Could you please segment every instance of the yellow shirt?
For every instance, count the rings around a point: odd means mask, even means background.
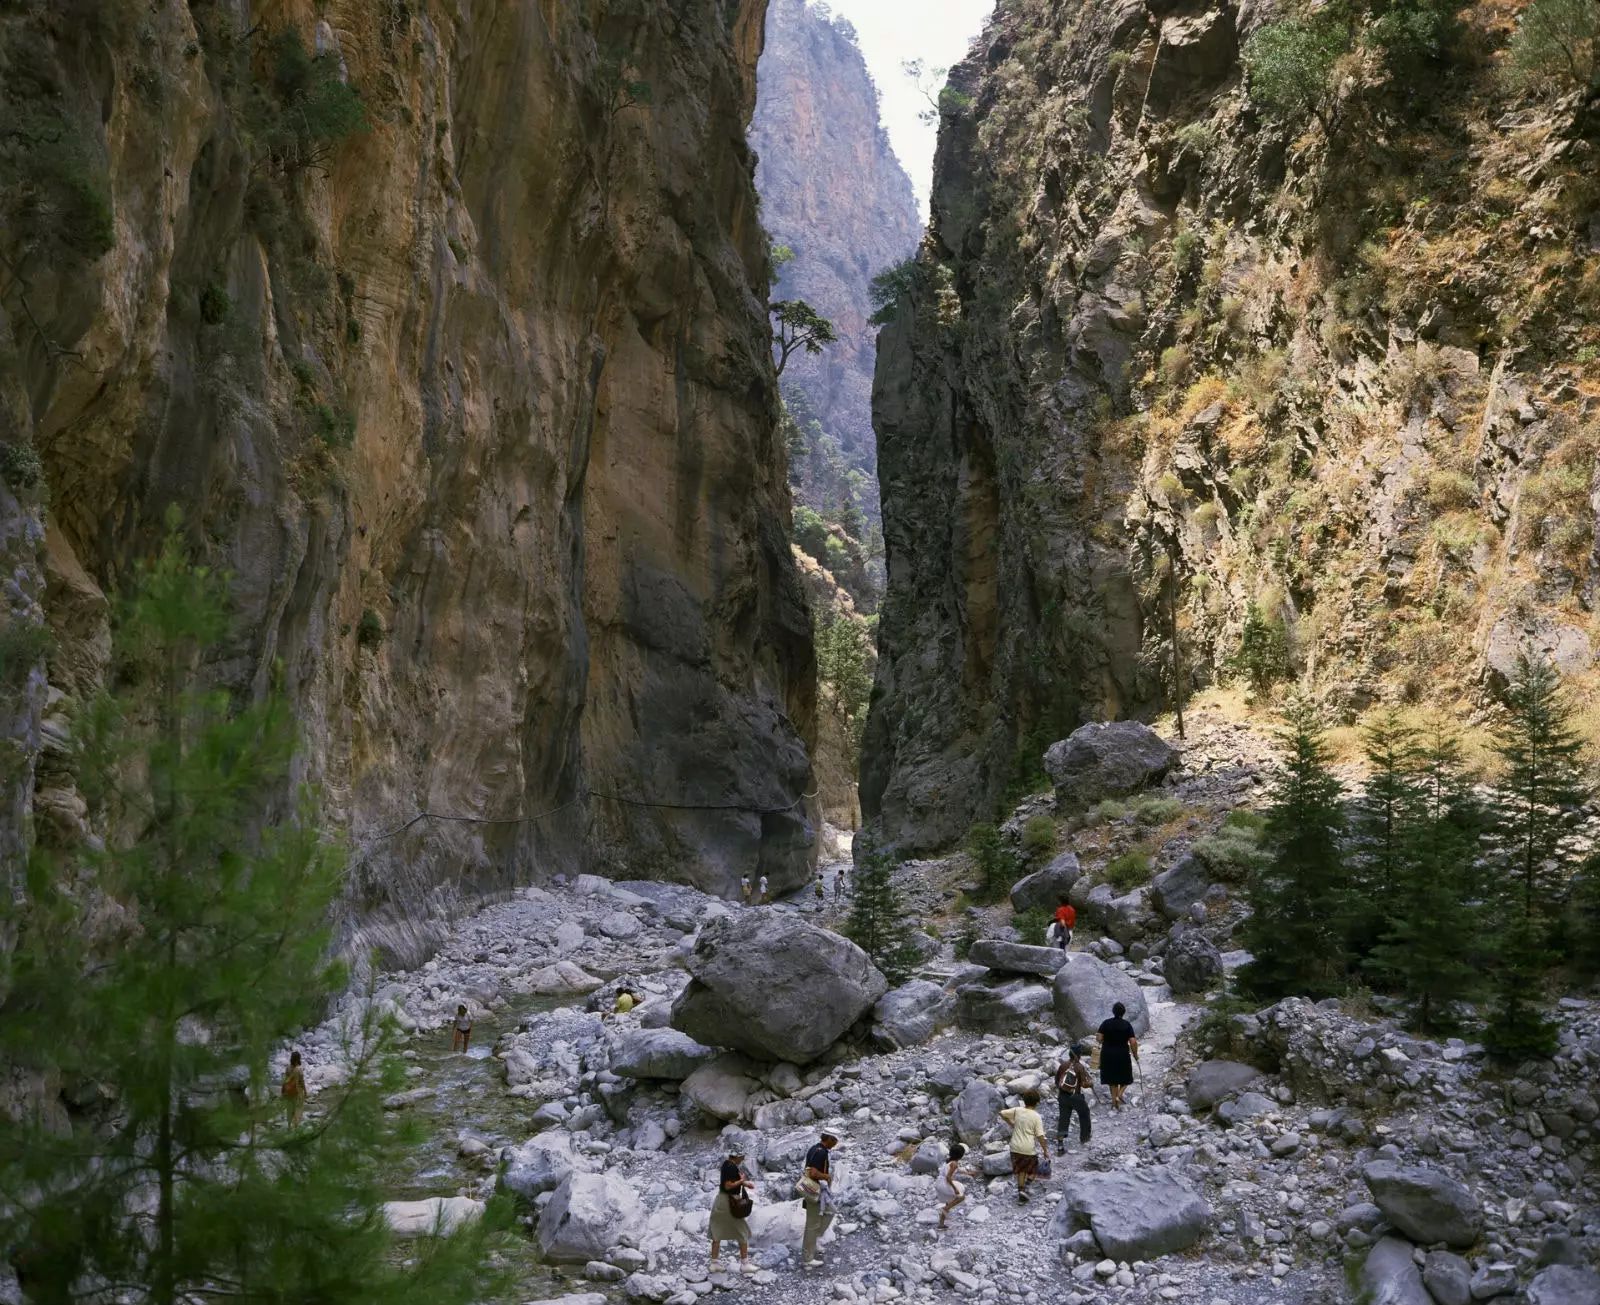
[[[1000,1117],[1012,1126],[1013,1131],[1009,1146],[1011,1152],[1024,1155],[1036,1155],[1036,1139],[1044,1139],[1045,1133],[1042,1117],[1035,1111],[1025,1106],[1000,1111]]]
[[[632,1010],[635,1004],[633,997],[627,993],[622,993],[617,997],[615,1007],[615,1013],[626,1013]]]

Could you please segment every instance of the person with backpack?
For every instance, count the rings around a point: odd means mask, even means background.
[[[805,1158],[803,1175],[797,1184],[797,1190],[802,1197],[805,1219],[802,1247],[802,1267],[809,1269],[820,1268],[824,1264],[818,1249],[818,1243],[833,1221],[836,1214],[831,1196],[831,1168],[830,1153],[838,1145],[838,1136],[824,1129],[817,1143],[810,1148]]]
[[[720,1168],[719,1187],[713,1202],[709,1225],[711,1246],[710,1273],[721,1272],[720,1247],[723,1241],[734,1240],[738,1246],[740,1271],[753,1274],[759,1268],[747,1258],[751,1233],[747,1219],[753,1208],[750,1192],[754,1190],[754,1184],[743,1172],[744,1155],[740,1152],[730,1152]]]
[[[1062,898],[1055,913],[1052,928],[1055,934],[1055,944],[1064,952],[1070,949],[1073,930],[1075,929],[1076,915],[1075,908],[1066,900]]]
[[[1089,1068],[1082,1060],[1084,1049],[1081,1044],[1073,1043],[1069,1049],[1068,1056],[1061,1061],[1055,1073],[1055,1082],[1058,1094],[1058,1114],[1057,1139],[1064,1152],[1070,1120],[1075,1113],[1079,1122],[1080,1144],[1088,1145],[1091,1135],[1091,1120],[1088,1097],[1094,1088]]]

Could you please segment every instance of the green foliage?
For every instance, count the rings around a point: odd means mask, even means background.
[[[1215,834],[1198,838],[1191,847],[1191,853],[1207,867],[1213,877],[1223,882],[1244,883],[1264,864],[1260,843],[1261,829],[1231,822],[1234,812]]]
[[[1331,107],[1336,89],[1335,67],[1340,57],[1348,50],[1350,37],[1346,28],[1328,9],[1311,16],[1290,16],[1262,25],[1246,42],[1241,52],[1251,97],[1271,115],[1293,128],[1315,115],[1331,131]]]
[[[1363,741],[1370,770],[1367,782],[1353,809],[1351,851],[1353,886],[1350,945],[1358,956],[1368,955],[1395,917],[1395,900],[1410,839],[1422,818],[1424,795],[1416,775],[1420,764],[1419,735],[1391,709],[1379,715],[1364,730]]]
[[[1203,233],[1198,229],[1183,222],[1172,239],[1172,259],[1174,267],[1180,274],[1192,273],[1198,266],[1204,251],[1205,242]]]
[[[1183,812],[1183,804],[1178,798],[1145,797],[1134,803],[1131,809],[1137,823],[1146,826],[1156,826],[1164,824],[1174,819]]]
[[[1245,678],[1258,698],[1266,696],[1273,684],[1284,678],[1290,671],[1287,629],[1281,617],[1266,619],[1255,602],[1251,601],[1247,606],[1246,616],[1237,651],[1228,663],[1231,670]]]
[[[916,294],[926,281],[926,268],[913,256],[881,272],[870,279],[869,294],[874,311],[869,320],[870,325],[883,326],[895,321],[901,300]]]
[[[339,58],[333,51],[313,56],[306,48],[297,27],[289,26],[268,41],[271,76],[249,103],[244,120],[257,141],[287,174],[324,164],[339,143],[368,127],[366,111],[359,93],[342,79]]]
[[[356,427],[354,415],[342,408],[337,409],[325,403],[318,403],[311,409],[311,419],[313,432],[322,443],[331,449],[345,450],[353,447]]]
[[[781,376],[790,358],[795,352],[803,349],[809,355],[819,355],[826,345],[836,342],[838,338],[831,321],[820,314],[808,302],[801,300],[774,301],[768,308],[776,323],[774,342],[780,353],[776,361],[776,373]]]
[[[817,623],[814,634],[819,683],[826,701],[837,717],[845,735],[852,743],[848,760],[853,767],[858,757],[872,690],[871,651],[868,628],[864,621],[841,609],[834,609],[825,620]]]
[[[1093,827],[1121,819],[1127,815],[1127,806],[1121,801],[1114,799],[1103,799],[1095,804],[1086,811],[1084,821],[1086,826]]]
[[[35,447],[30,443],[8,443],[0,443],[0,477],[13,492],[35,488],[44,478],[43,464]]]
[[[400,1073],[386,1030],[368,1015],[347,1026],[343,1081],[321,1094],[305,1127],[291,1127],[275,1096],[274,1054],[343,989],[329,925],[341,883],[342,858],[317,829],[312,802],[304,796],[289,815],[258,824],[268,796],[287,784],[294,748],[294,712],[280,692],[241,707],[198,682],[202,657],[228,634],[223,578],[187,561],[175,513],[160,554],[140,569],[115,633],[122,688],[95,701],[74,725],[80,787],[106,825],[105,844],[30,866],[29,900],[0,906],[15,947],[4,959],[0,1057],[26,1080],[96,1085],[58,1130],[49,1111],[0,1116],[0,1234],[38,1274],[33,1300],[70,1300],[78,1283],[116,1283],[118,1294],[156,1305],[203,1299],[449,1303],[477,1300],[487,1283],[480,1234],[422,1247],[399,1268],[382,1214],[378,1169],[393,1141],[381,1099]]]
[[[1542,943],[1537,921],[1521,914],[1503,923],[1505,929],[1499,941],[1497,967],[1494,980],[1494,1002],[1483,1038],[1484,1047],[1496,1058],[1512,1062],[1552,1056],[1558,1045],[1558,1028],[1543,1012],[1542,972],[1555,957]]]
[[[1031,857],[1049,854],[1054,851],[1056,844],[1056,834],[1054,821],[1048,815],[1040,814],[1029,818],[1024,824],[1020,841],[1024,854]]]
[[[209,281],[202,287],[199,297],[199,307],[202,321],[207,325],[215,326],[221,324],[227,319],[231,306],[231,299],[225,287],[217,281]]]
[[[26,78],[17,78],[11,93],[19,98],[0,101],[0,217],[6,230],[12,266],[30,268],[36,260],[59,270],[100,259],[115,244],[115,228],[109,186],[93,132],[52,101],[51,92],[25,96]]]
[[[1346,871],[1341,843],[1344,832],[1341,785],[1333,774],[1322,728],[1311,703],[1299,700],[1289,707],[1284,771],[1275,783],[1264,839],[1267,854],[1250,879],[1248,893],[1253,913],[1245,925],[1245,944],[1255,959],[1238,974],[1243,993],[1271,1001],[1286,995],[1330,996],[1341,990],[1345,968],[1345,915]]]
[[[889,851],[867,840],[857,860],[850,913],[845,930],[847,936],[862,948],[893,985],[902,984],[910,978],[919,959],[905,909],[893,884],[893,875],[900,863]]]
[[[826,523],[816,511],[801,504],[794,511],[794,542],[804,551],[820,562],[826,560],[829,535]]]
[[[1402,74],[1425,61],[1441,61],[1448,55],[1462,28],[1455,16],[1458,6],[1454,0],[1380,0],[1373,8],[1373,17],[1365,32],[1365,41],[1381,52],[1391,73]]]
[[[1021,877],[1021,868],[1014,852],[1005,846],[995,824],[980,821],[969,829],[966,848],[978,875],[975,893],[979,901],[997,901],[1006,896],[1014,882]]]
[[[1568,935],[1571,940],[1567,955],[1578,977],[1591,981],[1600,977],[1600,852],[1591,855],[1573,882]]]
[[[1267,825],[1267,817],[1261,813],[1242,808],[1229,811],[1222,824],[1222,830],[1227,831],[1247,831],[1258,836],[1264,831]]]
[[[378,612],[373,607],[365,607],[358,623],[356,632],[358,646],[364,648],[375,648],[381,644],[386,633],[384,622]]]
[[[769,286],[774,287],[781,281],[782,269],[796,258],[796,252],[788,245],[769,241],[768,254],[768,272]]]
[[[34,621],[13,618],[0,627],[0,689],[14,690],[25,682],[51,648],[51,637],[46,627]]]
[[[1120,895],[1151,881],[1151,868],[1148,857],[1143,851],[1133,849],[1117,857],[1106,866],[1105,879]]]
[[[1515,86],[1552,94],[1563,94],[1575,90],[1591,90],[1600,85],[1600,4],[1593,0],[1531,0],[1522,13],[1510,45],[1509,74]]]
[[[1052,914],[1042,908],[1035,908],[1030,910],[1014,914],[1012,924],[1017,929],[1023,944],[1033,946],[1043,946],[1046,942],[1046,933],[1053,918]]]

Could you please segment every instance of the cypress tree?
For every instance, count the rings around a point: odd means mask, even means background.
[[[893,882],[893,875],[899,864],[891,852],[868,840],[858,857],[852,894],[851,910],[845,928],[846,935],[863,949],[894,986],[910,978],[919,958],[903,905]]]
[[[1353,891],[1350,912],[1350,945],[1358,956],[1367,956],[1386,933],[1397,911],[1396,894],[1402,875],[1406,838],[1423,817],[1424,796],[1418,773],[1420,762],[1417,731],[1408,726],[1392,708],[1378,716],[1363,732],[1364,749],[1370,766],[1369,778],[1353,809],[1352,832]]]
[[[1414,1022],[1425,1033],[1449,1025],[1452,1002],[1472,999],[1481,989],[1486,938],[1477,866],[1483,814],[1463,776],[1459,744],[1450,735],[1439,733],[1413,754],[1416,770],[1405,774],[1404,787],[1396,792],[1386,903],[1389,914],[1384,934],[1368,960],[1368,967],[1392,980],[1411,1003]]]
[[[0,1019],[0,1059],[38,1087],[39,1113],[0,1119],[0,1235],[20,1250],[36,1299],[79,1300],[80,1283],[155,1305],[222,1297],[244,1302],[453,1302],[473,1299],[482,1285],[480,1234],[423,1245],[406,1270],[394,1267],[375,1169],[391,1139],[381,1106],[387,1046],[385,1031],[369,1020],[348,1029],[345,1084],[323,1096],[307,1125],[293,1128],[276,1098],[269,1058],[344,987],[327,926],[343,867],[304,800],[257,829],[263,795],[281,789],[294,751],[293,713],[279,692],[243,709],[197,682],[200,661],[227,633],[223,579],[187,561],[174,515],[160,556],[142,570],[117,630],[119,686],[85,711],[76,728],[80,783],[105,834],[103,843],[30,868],[29,895],[6,922],[16,930]],[[99,1107],[51,1118],[47,1084],[93,1085]]]
[[[1341,784],[1331,771],[1325,739],[1313,705],[1299,699],[1288,708],[1285,769],[1277,780],[1262,839],[1267,853],[1251,877],[1248,889],[1252,912],[1245,931],[1246,944],[1254,960],[1239,973],[1242,990],[1267,1001],[1290,995],[1326,996],[1341,990],[1346,969],[1345,916],[1347,885],[1342,841],[1345,831]]]

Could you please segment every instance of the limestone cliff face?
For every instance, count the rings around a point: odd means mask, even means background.
[[[766,50],[760,65],[758,103],[750,139],[759,156],[757,179],[765,224],[775,240],[792,248],[796,258],[782,269],[774,298],[805,299],[833,321],[841,340],[818,357],[795,356],[787,366],[783,382],[803,391],[826,431],[836,438],[846,456],[870,473],[876,460],[871,424],[871,386],[875,360],[875,332],[868,290],[872,277],[911,255],[921,235],[921,223],[911,182],[894,154],[880,122],[877,92],[850,25],[809,0],[773,0],[769,9]]]
[[[765,312],[766,249],[743,131],[752,109],[766,0],[590,0],[586,4],[414,0],[74,2],[19,7],[0,21],[6,115],[67,159],[12,149],[5,229],[2,530],[13,623],[42,620],[54,641],[47,662],[7,676],[16,759],[9,827],[29,799],[41,838],[75,838],[89,819],[60,745],[67,716],[108,674],[108,597],[178,503],[201,554],[236,573],[237,628],[209,672],[237,692],[260,692],[279,663],[305,726],[304,772],[356,849],[352,902],[369,921],[416,915],[467,892],[572,870],[691,879],[716,890],[759,868],[781,885],[802,880],[810,861],[809,760],[816,680],[807,608],[787,542],[789,507]],[[379,839],[420,811],[500,819],[555,813],[524,825],[424,822]],[[366,126],[350,132],[348,86],[358,89]]]
[[[1593,181],[1599,123],[1581,95],[1551,98],[1511,91],[1503,72],[1516,9],[1469,5],[1436,43],[1409,51],[1365,9],[1308,110],[1297,118],[1254,95],[1241,53],[1253,34],[1295,12],[1279,5],[1018,2],[1004,6],[946,95],[929,245],[880,349],[874,398],[888,566],[877,684],[863,760],[862,810],[908,847],[947,844],[1035,768],[1043,746],[1086,717],[1147,714],[1234,672],[1246,620],[1283,635],[1262,680],[1297,681],[1344,722],[1376,703],[1418,703],[1471,719],[1523,647],[1547,651],[1586,695],[1595,689],[1597,548],[1600,234]]]

